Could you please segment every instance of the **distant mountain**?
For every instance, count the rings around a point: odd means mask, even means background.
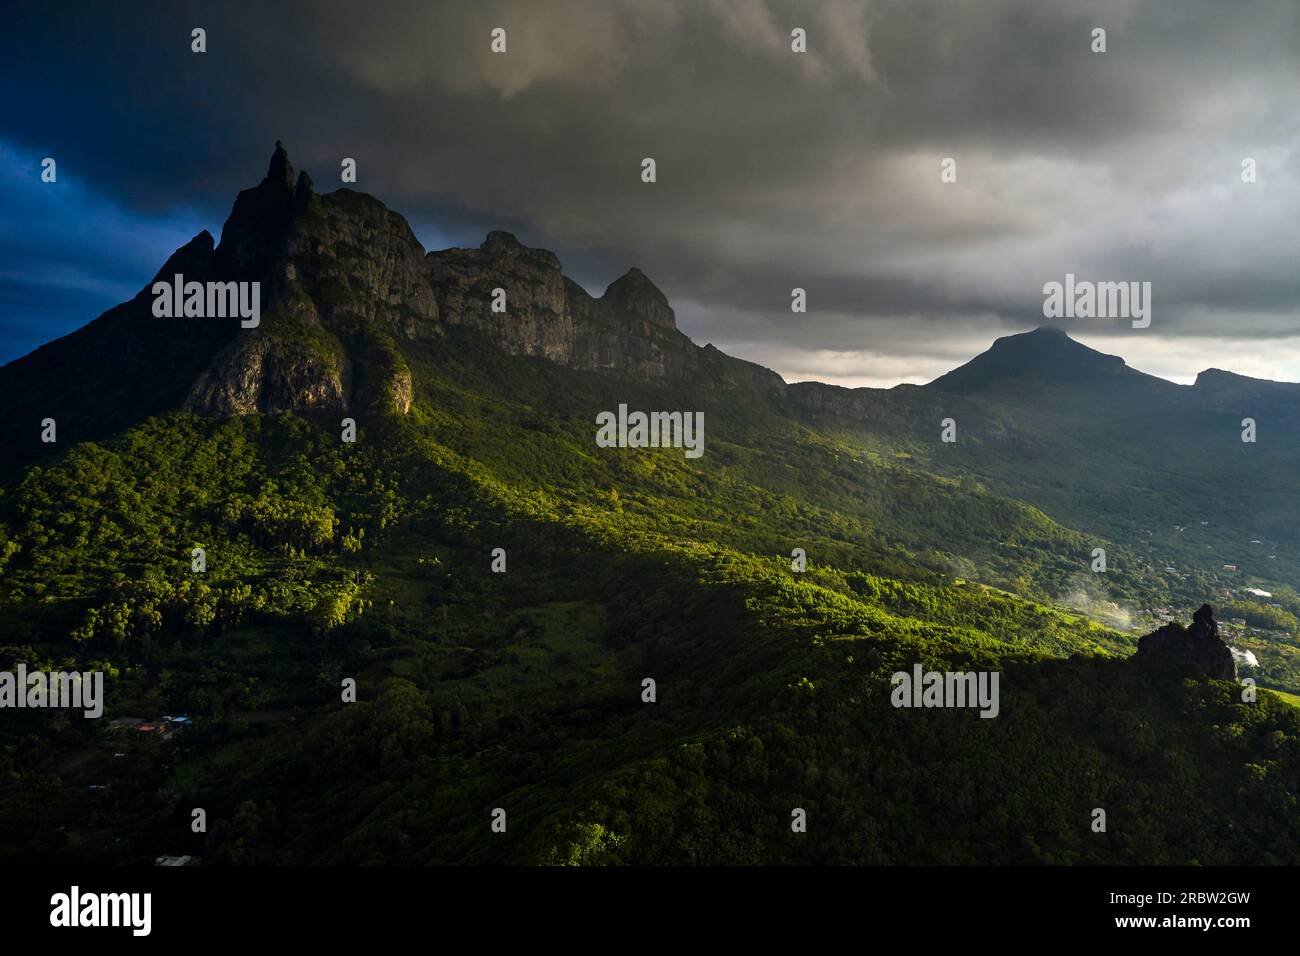
[[[1244,413],[1267,411],[1285,416],[1293,421],[1300,416],[1300,383],[1279,382],[1254,378],[1227,371],[1211,368],[1199,373],[1193,386],[1200,402],[1207,408],[1231,412],[1240,411]]]
[[[959,394],[980,394],[1002,389],[1018,390],[1044,383],[1082,383],[1091,386],[1100,383],[1109,388],[1120,387],[1130,381],[1153,378],[1128,367],[1120,357],[1101,353],[1075,342],[1063,331],[1049,326],[1032,331],[998,338],[988,350],[965,364],[931,382],[926,388]]]
[[[1001,401],[1023,401],[1045,393],[1050,396],[1064,388],[1077,388],[1091,393],[1093,403],[1140,402],[1149,410],[1153,403],[1167,408],[1190,407],[1203,411],[1249,414],[1278,413],[1292,419],[1299,410],[1300,384],[1261,380],[1213,368],[1199,373],[1193,386],[1184,386],[1132,369],[1118,356],[1104,354],[1075,341],[1056,327],[1042,327],[1033,331],[998,338],[987,351],[925,386],[927,390],[991,398]]]

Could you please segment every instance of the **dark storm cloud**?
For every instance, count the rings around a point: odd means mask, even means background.
[[[488,228],[513,228],[525,241],[557,250],[571,275],[596,292],[631,263],[643,267],[675,301],[684,330],[800,378],[924,380],[1005,332],[1042,323],[1042,283],[1064,277],[1152,280],[1156,307],[1152,328],[1140,334],[1100,323],[1070,329],[1114,336],[1113,351],[1154,360],[1159,342],[1221,338],[1244,342],[1297,335],[1298,90],[1300,86],[1300,8],[1293,2],[983,2],[594,2],[112,5],[54,18],[36,5],[20,8],[0,44],[5,89],[23,89],[0,134],[19,153],[60,156],[60,169],[145,222],[186,221],[185,208],[216,230],[237,190],[256,180],[275,139],[328,190],[345,155],[359,160],[359,186],[405,214],[426,243],[475,243]],[[1274,341],[1269,374],[1300,378],[1300,349]],[[809,314],[789,313],[790,288],[808,289]],[[192,27],[207,29],[209,53],[188,52]],[[939,183],[939,161],[957,159],[958,183]],[[807,29],[809,53],[790,52],[790,29]],[[507,29],[508,53],[491,54],[488,32]],[[1241,184],[1240,161],[1255,158],[1260,182]],[[640,160],[657,160],[658,183],[640,183]],[[1090,52],[1091,29],[1107,28],[1107,53]],[[106,235],[99,268],[109,269],[114,238]]]

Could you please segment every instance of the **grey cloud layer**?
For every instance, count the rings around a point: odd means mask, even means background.
[[[452,236],[510,224],[528,241],[554,248],[577,278],[597,287],[632,263],[644,268],[682,308],[682,327],[701,340],[748,344],[751,357],[775,356],[789,376],[853,379],[852,362],[877,363],[856,378],[876,382],[882,369],[914,369],[1007,330],[1041,324],[1042,283],[1064,277],[1152,280],[1156,312],[1147,340],[1210,336],[1261,339],[1300,334],[1297,214],[1300,210],[1300,4],[1275,2],[1005,2],[764,3],[757,0],[548,2],[330,4],[160,8],[147,44],[167,33],[169,85],[161,84],[135,40],[114,94],[99,91],[106,119],[92,148],[68,146],[129,200],[165,204],[245,185],[273,139],[285,138],[294,159],[328,189],[342,155],[359,159],[361,188]],[[122,103],[138,99],[202,146],[185,152],[155,132],[124,142]],[[127,34],[107,8],[74,30]],[[183,52],[193,24],[209,31],[207,60]],[[791,286],[808,289],[810,313],[795,317],[787,309]],[[788,35],[795,25],[808,30],[809,54],[791,54]],[[658,184],[642,185],[639,163],[647,155],[658,161]],[[509,52],[490,53],[489,30],[507,29]],[[939,161],[957,159],[958,183],[939,183]],[[1094,26],[1107,28],[1109,53],[1089,51]],[[1240,161],[1257,159],[1259,183],[1240,183]],[[1070,331],[1122,332],[1099,323]],[[171,157],[161,187],[159,156]],[[73,95],[55,82],[48,96]]]

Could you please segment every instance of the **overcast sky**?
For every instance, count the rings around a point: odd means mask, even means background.
[[[752,0],[440,1],[366,3],[78,4],[76,12],[19,2],[0,37],[0,360],[11,360],[137,292],[173,250],[205,227],[217,235],[237,191],[259,180],[277,138],[324,191],[336,187],[342,157],[358,160],[358,187],[405,215],[427,248],[479,244],[489,228],[504,228],[559,255],[568,273],[595,293],[634,264],[668,294],[685,333],[795,379],[878,385],[928,381],[988,347],[994,337],[1043,324],[1043,283],[1064,278],[1152,282],[1152,325],[1139,331],[1126,320],[1060,319],[1055,324],[1140,369],[1185,382],[1206,366],[1300,381],[1300,4],[1293,0],[775,2]],[[58,184],[40,183],[40,159],[58,159]],[[790,289],[807,289],[808,313],[791,314]],[[192,28],[206,29],[208,53],[190,53]],[[507,53],[490,52],[492,28],[507,30]],[[791,29],[806,29],[808,53],[791,52]],[[641,182],[642,158],[657,160],[657,183]],[[943,158],[956,159],[956,183],[940,182]],[[1255,160],[1258,182],[1242,183],[1242,159]],[[1106,53],[1092,52],[1095,27],[1106,29]]]

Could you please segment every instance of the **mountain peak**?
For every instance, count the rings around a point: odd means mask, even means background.
[[[617,310],[628,313],[653,324],[675,328],[675,315],[666,297],[639,268],[632,267],[623,275],[610,284],[600,299]]]
[[[1072,382],[1132,372],[1120,357],[1102,353],[1076,342],[1064,330],[1049,326],[1042,326],[1031,331],[1000,337],[983,353],[964,365],[936,379],[926,387],[949,392],[972,393],[1002,384],[1015,384],[1028,381]]]
[[[206,276],[211,270],[215,245],[214,238],[208,230],[204,229],[172,254],[154,276],[154,279],[141,290],[137,298],[152,297],[150,290],[154,282],[161,281],[170,282],[175,274],[179,273],[193,277]]]
[[[1064,330],[1056,326],[1043,325],[1029,331],[998,337],[992,345],[990,349],[1005,348],[1063,348],[1100,354],[1076,341]]]
[[[1194,383],[1194,387],[1203,388],[1247,387],[1253,386],[1264,387],[1293,384],[1256,378],[1230,371],[1216,368],[1208,368],[1198,373]]]
[[[296,202],[294,171],[282,142],[277,141],[264,179],[255,187],[241,191],[223,228],[219,250],[224,258],[239,271],[261,275],[267,267],[275,249],[284,236],[295,213],[304,205]],[[310,177],[299,177],[299,184],[311,188]],[[309,191],[302,199],[311,197]]]
[[[1297,399],[1300,395],[1300,383],[1265,380],[1215,368],[1209,368],[1198,374],[1192,387],[1193,393],[1209,408],[1227,413],[1257,414],[1265,409],[1280,410],[1285,409],[1287,414],[1294,414]]]
[[[517,254],[526,248],[514,234],[503,230],[491,230],[480,247],[482,250],[498,254]]]
[[[282,185],[292,191],[294,187],[294,172],[286,151],[281,141],[277,140],[274,149],[263,184],[269,183],[278,185]]]

